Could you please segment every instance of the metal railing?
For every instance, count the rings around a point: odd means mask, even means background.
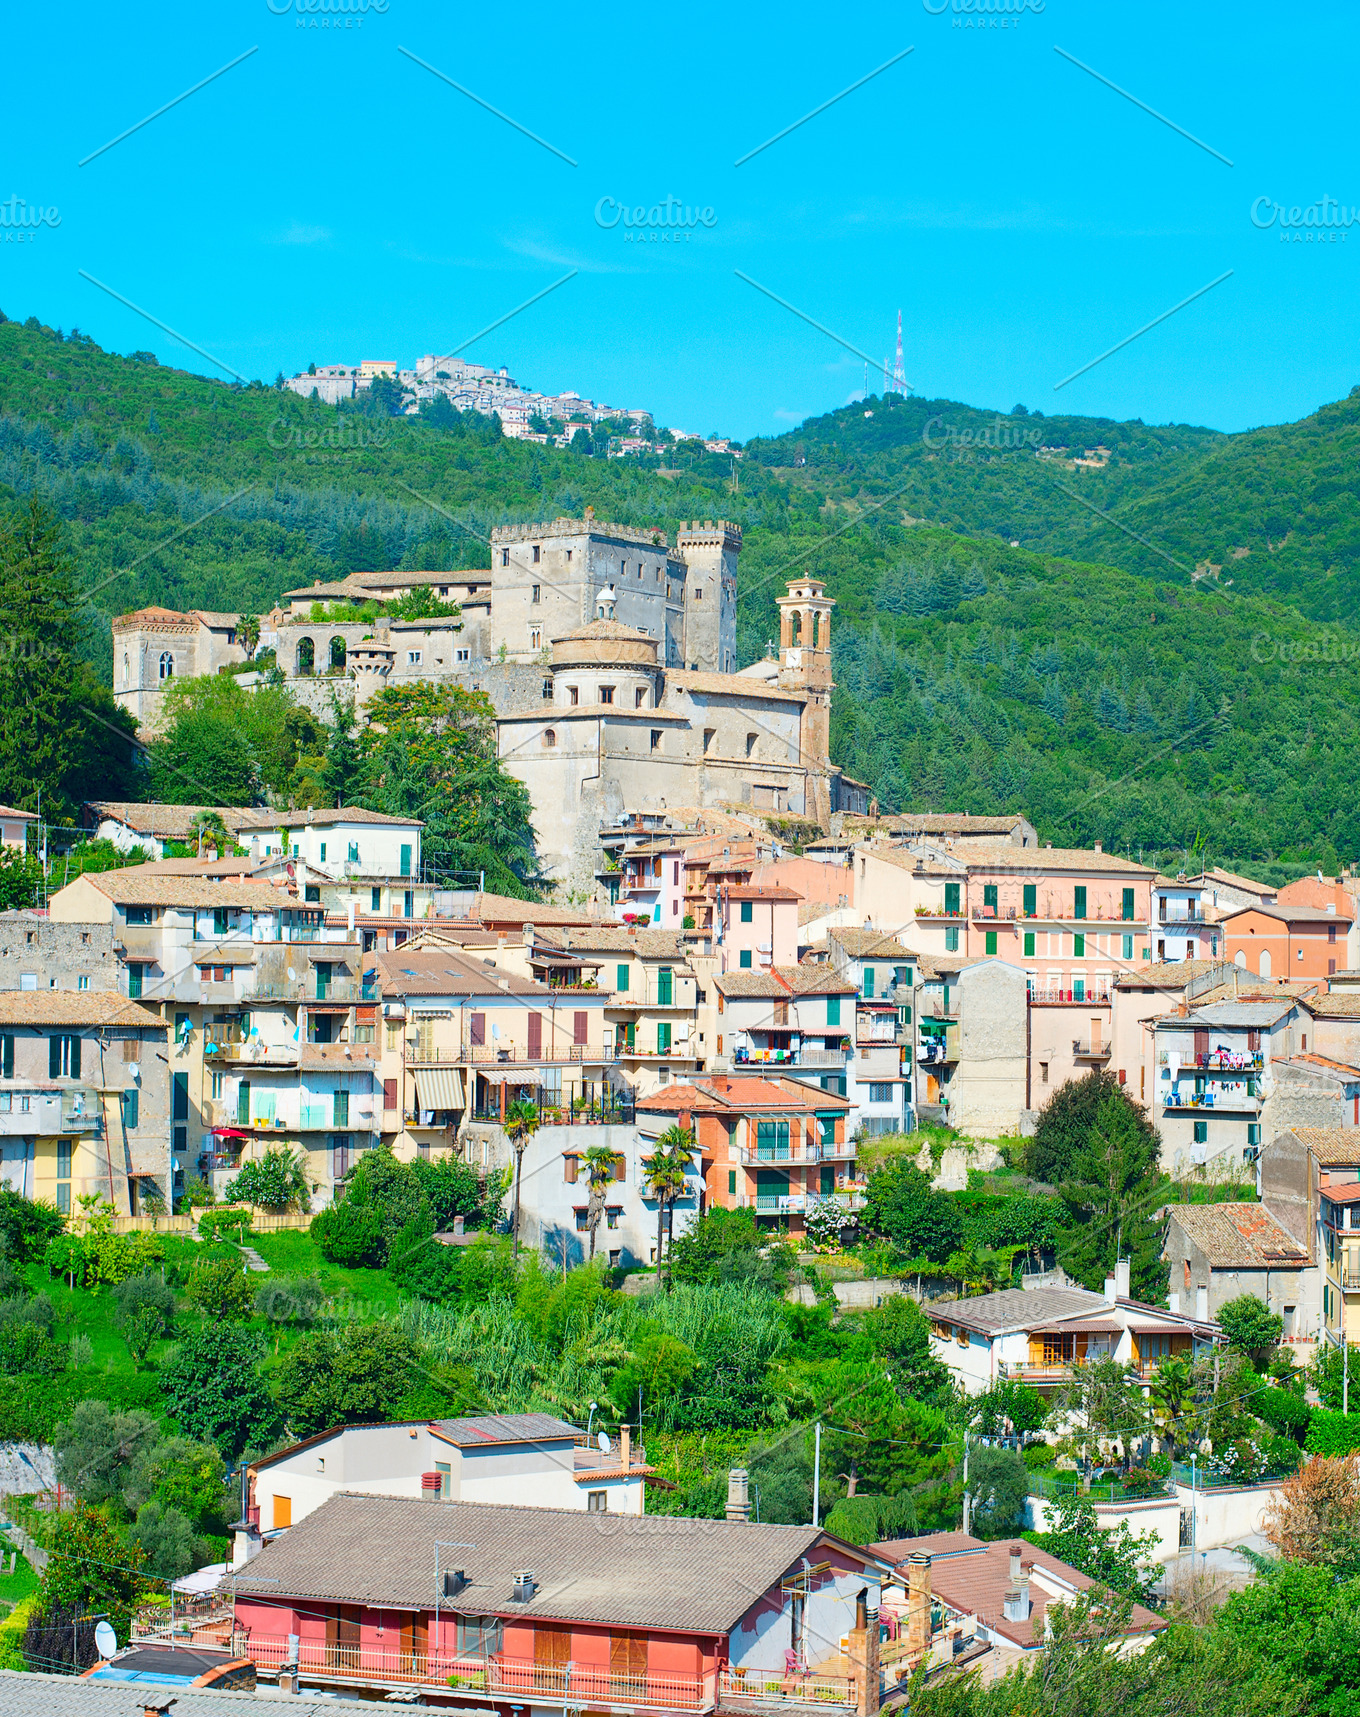
[[[1079,994],[1074,990],[1031,988],[1028,993],[1029,1005],[1053,1005],[1075,1003],[1082,1005],[1109,1005],[1110,997],[1108,990],[1083,987]]]
[[[1181,1057],[1180,1068],[1181,1073],[1223,1074],[1244,1076],[1264,1070],[1264,1055],[1260,1052],[1237,1053],[1229,1051],[1226,1056],[1218,1052],[1213,1052],[1201,1057],[1192,1054]],[[1158,1065],[1165,1066],[1169,1064],[1169,1052],[1163,1051],[1158,1054]]]
[[[775,1710],[806,1706],[835,1710],[840,1707],[852,1709],[857,1705],[856,1683],[850,1678],[827,1676],[814,1671],[796,1671],[784,1675],[766,1670],[727,1668],[718,1673],[718,1699],[723,1708],[733,1710]]]
[[[471,1065],[521,1064],[602,1062],[610,1057],[611,1050],[583,1045],[542,1046],[536,1054],[518,1044],[502,1045],[493,1043],[480,1045],[452,1044],[423,1051],[417,1046],[407,1045],[405,1059],[406,1066],[421,1067]]]
[[[1092,1043],[1085,1040],[1080,1041],[1074,1040],[1073,1045],[1073,1058],[1101,1059],[1108,1059],[1112,1053],[1110,1043]]]
[[[616,1671],[609,1665],[553,1664],[502,1655],[474,1656],[417,1643],[382,1647],[370,1643],[348,1644],[320,1638],[300,1638],[294,1645],[287,1636],[268,1636],[238,1628],[232,1648],[262,1667],[276,1668],[293,1663],[309,1678],[354,1683],[434,1684],[491,1696],[533,1696],[533,1703],[606,1703],[685,1711],[710,1710],[714,1703],[714,1677]]]

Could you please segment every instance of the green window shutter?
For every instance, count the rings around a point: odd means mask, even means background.
[[[49,1037],[49,1078],[56,1078],[60,1076],[61,1070],[61,1038],[59,1034],[54,1034]]]
[[[1122,957],[1126,960],[1131,960],[1133,956],[1133,938],[1132,934],[1124,934],[1122,941]]]
[[[841,1022],[841,999],[839,995],[827,996],[826,1005],[826,1022],[828,1026],[839,1026]],[[8,1041],[12,1046],[12,1038]]]
[[[1023,940],[1023,952],[1026,957],[1033,957],[1035,954],[1035,943],[1036,941],[1034,932],[1025,932]]]
[[[735,1196],[737,1189],[737,1175],[736,1170],[728,1170],[728,1190],[729,1196]]]
[[[739,954],[739,965],[740,969],[752,969],[752,952],[749,950],[741,950]]]
[[[747,901],[740,902],[740,922],[748,924],[753,922],[753,902]]]
[[[1125,888],[1122,892],[1122,918],[1127,921],[1132,921],[1135,914],[1135,891],[1131,888]]]
[[[985,934],[985,953],[989,956],[993,956],[997,954],[997,932],[988,930]]]
[[[948,927],[945,931],[945,948],[947,952],[957,952],[959,945],[959,933],[957,927]]]
[[[248,1125],[250,1118],[250,1109],[251,1087],[249,1080],[241,1080],[238,1087],[237,1104],[237,1122],[241,1125]]]
[[[143,992],[143,981],[144,965],[139,962],[133,962],[128,965],[128,994],[130,999],[141,999]]]
[[[175,1072],[173,1076],[173,1111],[172,1120],[177,1121],[187,1121],[189,1116],[188,1072]]]
[[[944,890],[945,903],[944,908],[946,914],[957,915],[960,910],[960,884],[956,882],[945,883]]]
[[[871,966],[866,966],[863,971],[863,996],[872,999],[875,995],[875,969]]]
[[[81,1077],[81,1059],[82,1039],[77,1035],[73,1035],[70,1039],[70,1076],[77,1079]]]
[[[1025,916],[1035,916],[1037,909],[1037,884],[1024,884],[1023,889],[1023,911]]]
[[[1085,942],[1086,938],[1084,933],[1074,933],[1073,942],[1073,953],[1074,957],[1084,957],[1085,953]]]
[[[1074,917],[1079,920],[1085,920],[1087,916],[1087,888],[1083,885],[1074,887]]]
[[[412,847],[408,844],[401,844],[400,849],[400,874],[403,878],[411,876]]]
[[[381,912],[381,889],[378,885],[371,888],[371,909],[372,913],[377,914]]]
[[[658,1023],[657,1032],[658,1054],[668,1054],[671,1047],[671,1034],[672,1028],[669,1022]]]
[[[629,988],[629,979],[630,967],[625,964],[619,964],[616,970],[616,989],[620,992],[627,992]]]
[[[665,1006],[673,1005],[673,976],[672,969],[663,967],[658,969],[658,1005]]]
[[[10,1079],[14,1078],[14,1049],[15,1039],[12,1034],[4,1034],[0,1039],[0,1077]]]
[[[122,1097],[123,1125],[128,1130],[134,1130],[138,1127],[139,1115],[139,1093],[136,1088],[123,1090]]]
[[[984,905],[995,910],[998,906],[998,887],[994,884],[986,884],[983,891]]]
[[[348,1107],[349,1093],[345,1090],[336,1090],[333,1094],[333,1103],[332,1126],[338,1129],[347,1127],[349,1123],[349,1111]]]

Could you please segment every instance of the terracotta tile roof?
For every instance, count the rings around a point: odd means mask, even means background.
[[[736,697],[751,701],[774,701],[801,704],[807,703],[808,693],[801,691],[787,690],[750,677],[695,671],[668,670],[665,675],[666,691],[673,687],[680,690]]]
[[[37,820],[37,813],[18,809],[10,806],[0,805],[0,816],[8,820]]]
[[[174,805],[151,802],[91,801],[86,802],[86,809],[98,820],[113,820],[123,824],[135,833],[176,840],[190,839],[199,817],[218,816],[229,832],[237,834],[245,830],[268,829],[278,826],[274,813],[266,809],[196,805]]]
[[[1223,911],[1221,921],[1224,926],[1253,913],[1284,923],[1317,922],[1348,925],[1352,920],[1352,916],[1340,909],[1334,912],[1301,904],[1285,905],[1263,902],[1228,908]]]
[[[589,1512],[481,1503],[440,1502],[340,1493],[270,1543],[235,1577],[238,1594],[255,1598],[303,1599],[428,1608],[435,1541],[468,1541],[476,1548],[457,1552],[470,1577],[462,1595],[440,1600],[449,1610],[471,1614],[497,1614],[716,1635],[729,1631],[806,1554],[827,1539],[821,1528],[610,1514],[606,1530]],[[527,1603],[511,1599],[514,1572],[532,1567],[539,1585]]]
[[[1323,1167],[1345,1167],[1360,1166],[1360,1129],[1339,1128],[1296,1127],[1290,1130],[1292,1136],[1300,1141]]]
[[[369,957],[380,976],[382,993],[391,996],[419,996],[423,995],[496,997],[497,993],[549,1001],[553,994],[544,986],[495,967],[478,958],[463,955],[455,949],[413,949],[409,945],[395,950],[374,950]]]
[[[1360,1080],[1360,1069],[1353,1064],[1342,1062],[1310,1052],[1306,1052],[1276,1061],[1272,1065],[1289,1065],[1295,1063],[1306,1063],[1344,1075],[1350,1081]]]
[[[1313,1016],[1321,1018],[1343,1018],[1360,1017],[1360,991],[1352,992],[1331,992],[1302,998],[1302,1004]]]
[[[1213,1268],[1282,1268],[1294,1263],[1301,1267],[1310,1262],[1309,1254],[1260,1203],[1240,1203],[1167,1206],[1168,1220],[1197,1245]]]
[[[588,929],[570,928],[547,930],[538,938],[546,947],[559,947],[565,952],[635,954],[642,958],[685,960],[689,951],[682,932],[642,927],[633,932],[621,924],[602,924]]]
[[[424,827],[422,819],[401,817],[373,811],[363,807],[350,806],[329,809],[323,808],[311,810],[268,813],[270,817],[269,828],[294,829],[309,826],[325,827],[349,823],[359,825]]]
[[[741,969],[713,975],[714,987],[725,997],[733,1000],[762,998],[786,1000],[790,997],[788,989],[776,979],[771,972]]]
[[[492,923],[548,925],[590,925],[596,922],[589,913],[570,908],[559,907],[545,902],[529,901],[487,892],[474,895],[470,916],[485,924]]]
[[[296,896],[265,881],[220,881],[197,875],[166,874],[157,868],[144,865],[97,873],[86,873],[85,879],[116,904],[238,908],[264,912],[272,912],[302,906]]]
[[[727,897],[732,900],[751,901],[763,900],[777,902],[792,902],[801,901],[803,897],[798,891],[783,885],[768,885],[746,884],[728,888]]]
[[[827,930],[827,940],[837,942],[851,958],[875,957],[885,959],[917,959],[916,955],[899,941],[895,933],[875,930],[871,927],[832,927]]]
[[[871,1546],[871,1550],[904,1563],[913,1552],[930,1554],[931,1592],[959,1614],[984,1616],[989,1631],[1025,1651],[1041,1648],[1045,1640],[1048,1605],[1071,1602],[1077,1593],[1093,1590],[1097,1583],[1081,1572],[1029,1544],[1017,1541],[1023,1577],[1029,1581],[1030,1613],[1024,1621],[1007,1619],[1004,1612],[1004,1596],[1012,1587],[1010,1572],[1011,1540],[984,1542],[953,1531],[914,1539],[889,1541]],[[1170,1625],[1165,1619],[1141,1605],[1134,1604],[1123,1632],[1138,1635],[1158,1632]],[[1057,1586],[1063,1596],[1054,1596],[1045,1585]],[[1031,1569],[1046,1578],[1030,1577]]]
[[[842,909],[829,902],[817,900],[801,900],[798,910],[798,924],[800,929],[820,918]]]
[[[689,1110],[706,1113],[739,1114],[761,1111],[775,1113],[813,1113],[830,1109],[847,1109],[851,1106],[845,1099],[792,1079],[713,1075],[705,1078],[702,1083],[671,1084],[637,1103],[636,1110],[665,1114]]]
[[[1197,959],[1156,964],[1146,963],[1135,970],[1123,973],[1115,979],[1115,987],[1124,990],[1153,989],[1181,990],[1193,979],[1206,975],[1218,969],[1226,971],[1230,970],[1223,961]]]
[[[774,966],[772,971],[786,992],[793,996],[816,995],[856,995],[856,986],[827,966],[814,963],[803,963],[797,966]]]
[[[166,1022],[147,1009],[113,992],[88,991],[24,991],[2,990],[0,994],[0,1023],[9,1026],[34,1026],[63,1025],[97,1027],[112,1026],[168,1030]]]
[[[1023,872],[1037,871],[1114,873],[1151,880],[1156,876],[1154,870],[1116,854],[1092,849],[1073,849],[1046,847],[1020,849],[997,845],[955,841],[949,852],[975,869],[993,869]]]

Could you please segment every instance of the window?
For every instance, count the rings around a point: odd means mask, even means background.
[[[662,740],[662,730],[650,730],[650,751],[655,752],[660,751]]]
[[[151,926],[154,921],[154,908],[150,906],[128,906],[125,910],[125,923],[129,926]]]
[[[210,1094],[214,1101],[222,1099],[224,1087],[224,1074],[218,1068],[211,1071]]]
[[[740,904],[740,922],[746,924],[753,923],[753,902],[749,901],[742,901]]]
[[[707,728],[703,730],[703,749],[706,754],[711,750],[716,734],[716,730]]]
[[[587,1233],[589,1226],[589,1212],[588,1207],[574,1207],[575,1230],[579,1233]]]
[[[398,1107],[398,1082],[394,1077],[383,1080],[383,1106],[385,1111],[395,1111]]]
[[[758,736],[755,732],[747,732],[745,747],[748,758],[753,755],[756,747]]]
[[[1122,918],[1127,921],[1132,921],[1134,917],[1135,897],[1135,892],[1133,888],[1125,888],[1122,892]]]
[[[983,900],[984,908],[990,908],[994,913],[998,907],[998,887],[994,884],[985,884],[983,890]]]
[[[370,908],[371,912],[375,914],[380,914],[382,905],[381,888],[377,886],[371,887]]]
[[[1049,1063],[1041,1060],[1040,1065],[1041,1083],[1045,1085],[1049,1083]]]
[[[407,659],[408,665],[420,665],[422,661],[422,651],[417,649],[407,651]]]
[[[11,1080],[14,1076],[14,1054],[15,1038],[13,1034],[4,1034],[0,1039],[0,1077]]]
[[[1035,884],[1024,884],[1022,894],[1022,906],[1023,914],[1027,917],[1035,917],[1037,910],[1037,888]]]
[[[536,544],[532,546],[532,563],[537,565],[540,561],[540,545]]]
[[[542,742],[543,748],[548,749],[555,748],[557,741],[557,737],[554,729],[549,728],[544,731],[542,738]]]
[[[399,871],[400,876],[404,878],[411,876],[412,848],[410,844],[402,844],[400,848]]]
[[[657,1002],[659,1006],[673,1006],[673,969],[668,967],[660,967],[657,974]]]
[[[137,1129],[139,1116],[139,1091],[133,1087],[122,1091],[122,1119],[125,1129],[132,1130]]]
[[[1328,924],[1328,942],[1334,944],[1337,940],[1337,927],[1335,923]]]
[[[757,1122],[757,1156],[760,1161],[787,1160],[789,1155],[790,1125],[789,1121],[761,1120]]]
[[[867,965],[863,968],[862,977],[862,992],[865,998],[870,999],[874,998],[876,987],[876,972],[874,966]]]
[[[404,891],[403,900],[403,916],[409,919],[413,917],[414,913],[414,891],[409,889]]]
[[[944,885],[944,911],[946,915],[958,915],[960,911],[960,901],[961,885],[955,881]]]
[[[470,660],[470,648],[460,647],[455,650],[455,659],[456,663],[468,663]]]
[[[1086,937],[1084,933],[1074,933],[1073,940],[1073,953],[1074,957],[1085,957],[1085,945]]]
[[[579,689],[575,685],[568,688],[568,703],[573,706],[578,705],[579,701]]]
[[[957,952],[959,947],[959,933],[958,926],[946,928],[944,933],[945,947],[946,952]]]
[[[752,969],[752,951],[748,949],[739,951],[739,969]]]
[[[349,1094],[347,1090],[337,1090],[333,1093],[332,1114],[332,1126],[338,1128],[348,1127],[349,1122]]]
[[[177,1122],[187,1122],[189,1114],[188,1072],[174,1072],[172,1090],[173,1110],[172,1119]]]
[[[1074,891],[1074,903],[1073,914],[1076,919],[1084,921],[1087,917],[1087,890],[1085,886],[1075,886]]]
[[[1193,1139],[1195,1143],[1200,1144],[1207,1143],[1207,1121],[1196,1120],[1193,1124]]]
[[[1036,949],[1035,945],[1036,943],[1035,933],[1026,931],[1023,935],[1023,953],[1025,957],[1034,957]]]
[[[319,856],[319,862],[323,863],[326,861],[327,849],[327,843],[320,843]]]
[[[141,998],[143,994],[143,984],[144,964],[139,962],[130,962],[128,966],[128,995],[130,999],[136,1000]]]
[[[606,1224],[608,1229],[617,1230],[622,1213],[622,1207],[614,1206],[606,1208]]]
[[[49,1077],[64,1077],[79,1078],[81,1071],[81,1038],[72,1034],[54,1034],[49,1039]]]
[[[606,705],[612,705],[614,701],[614,693],[615,689],[613,685],[605,686],[601,685],[599,689],[598,699],[601,704]]]
[[[985,931],[985,953],[988,957],[997,955],[998,935],[996,931]]]
[[[540,603],[541,597],[541,587],[538,583],[531,586],[531,604],[536,605]]]
[[[173,677],[174,671],[174,659],[171,653],[161,653],[159,660],[159,678],[163,681]]]
[[[1085,978],[1074,975],[1072,989],[1073,999],[1077,1001],[1081,1001],[1085,1000]]]
[[[826,997],[826,1025],[831,1026],[839,1026],[841,1022],[841,997],[836,995]]]
[[[729,1196],[735,1196],[737,1189],[736,1183],[737,1179],[737,1175],[735,1170],[728,1170],[728,1192]]]
[[[306,903],[313,904],[320,904],[320,889],[319,885],[309,884],[305,884],[304,895]]]
[[[588,1503],[588,1512],[597,1513],[607,1512],[607,1490],[594,1490],[587,1493]]]
[[[510,563],[510,553],[508,548],[502,548],[500,551],[500,563],[502,567],[508,567]]]
[[[893,1088],[891,1082],[871,1082],[869,1088],[869,1102],[874,1103],[890,1103],[893,1099]]]
[[[659,1055],[668,1054],[671,1048],[672,1038],[672,1027],[670,1022],[663,1022],[658,1024],[657,1031],[657,1051]]]
[[[630,969],[627,964],[619,964],[616,969],[616,990],[620,992],[627,992],[629,988],[629,977]]]
[[[1247,1123],[1247,1142],[1249,1146],[1259,1146],[1261,1129],[1259,1123]]]

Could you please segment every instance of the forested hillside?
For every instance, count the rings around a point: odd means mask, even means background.
[[[775,600],[791,570],[815,571],[836,598],[834,757],[892,808],[1028,809],[1047,839],[1088,841],[1172,859],[1201,836],[1212,859],[1271,870],[1336,865],[1360,852],[1356,759],[1360,726],[1353,672],[1360,636],[1345,623],[1323,630],[1302,615],[1352,614],[1347,462],[1360,428],[1360,400],[1330,405],[1302,424],[1230,438],[1207,429],[1018,414],[1003,418],[946,402],[890,398],[836,412],[776,441],[751,443],[739,464],[688,442],[658,461],[614,460],[503,439],[495,422],[443,409],[416,420],[386,416],[381,394],[339,411],[260,384],[230,386],[157,364],[149,352],[124,358],[31,321],[0,324],[0,501],[39,495],[58,511],[88,604],[81,654],[108,676],[110,616],[147,602],[259,612],[291,585],[359,570],[486,566],[493,525],[595,508],[599,517],[674,530],[681,519],[728,516],[744,526],[738,626],[741,660],[752,660],[778,635]],[[1198,564],[1222,566],[1221,576],[1191,577]]]

